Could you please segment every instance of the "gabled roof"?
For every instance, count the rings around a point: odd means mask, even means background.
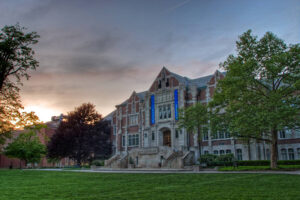
[[[103,120],[109,120],[107,121],[112,120],[113,116],[116,111],[114,111],[110,113],[103,118]]]

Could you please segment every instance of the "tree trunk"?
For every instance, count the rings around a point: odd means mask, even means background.
[[[81,159],[79,157],[77,160],[77,166],[80,167],[81,167]]]
[[[272,128],[271,132],[272,136],[271,154],[271,169],[274,169],[278,167],[277,163],[278,159],[278,135],[277,130],[276,128]]]

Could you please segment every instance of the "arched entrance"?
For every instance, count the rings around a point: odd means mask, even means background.
[[[165,129],[167,130],[162,131],[163,135],[163,146],[167,146],[171,147],[171,131],[169,129]]]

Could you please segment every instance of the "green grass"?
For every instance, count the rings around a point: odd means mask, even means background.
[[[220,166],[219,171],[249,171],[266,170],[271,170],[270,166],[240,166],[236,167],[230,166],[226,166],[228,167],[221,167]],[[278,169],[275,170],[282,170],[286,171],[293,170],[300,170],[300,165],[279,165]]]
[[[300,176],[294,175],[248,174],[121,174],[69,172],[63,171],[60,172],[19,170],[0,170],[0,200],[18,200],[22,199],[35,200],[74,200],[123,199],[160,199],[164,200],[169,199],[193,199],[234,200],[278,200],[282,199],[287,200],[295,200],[300,199]]]

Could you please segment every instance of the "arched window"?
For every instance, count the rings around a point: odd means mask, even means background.
[[[287,153],[286,149],[281,149],[281,156],[282,160],[287,160]]]
[[[218,155],[218,150],[214,150],[214,154],[217,155]]]
[[[231,154],[231,150],[229,149],[227,149],[226,152],[226,154]]]
[[[294,160],[295,158],[294,153],[294,149],[290,148],[291,149],[288,149],[289,160]]]
[[[225,151],[224,150],[220,150],[220,155],[224,155],[225,153]]]

